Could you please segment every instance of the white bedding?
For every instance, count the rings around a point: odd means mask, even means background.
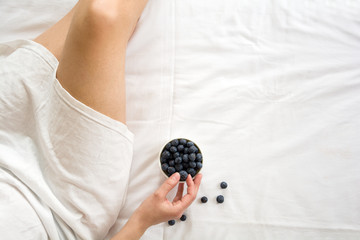
[[[194,141],[201,147],[204,156],[203,181],[198,195],[209,197],[209,202],[202,205],[198,199],[186,212],[187,220],[171,226],[160,224],[149,229],[142,239],[288,239],[301,240],[305,239],[354,240],[360,239],[360,17],[360,1],[352,0],[245,1],[233,0],[222,1],[210,0],[150,0],[128,48],[126,80],[127,80],[128,127],[135,135],[134,153],[125,205],[120,212],[118,220],[110,232],[109,237],[118,230],[144,198],[154,191],[164,179],[158,167],[158,153],[165,142],[175,137],[185,137]],[[23,38],[33,38],[64,15],[77,1],[43,0],[0,0],[0,42]],[[215,199],[221,193],[225,198],[224,204],[217,204]],[[220,181],[226,181],[230,187],[224,190],[219,187]]]

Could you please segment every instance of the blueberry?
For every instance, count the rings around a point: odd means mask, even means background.
[[[168,224],[171,226],[175,225],[175,220],[170,220],[169,219]]]
[[[209,199],[205,196],[204,195],[201,199],[202,204],[203,203],[206,203],[208,200]]]
[[[182,162],[182,158],[181,157],[177,157],[175,160],[176,165],[177,164],[180,164]]]
[[[194,168],[198,165],[194,162],[189,162],[189,163],[190,168]]]
[[[176,152],[172,155],[175,160],[177,157],[180,157],[180,153],[178,152]]]
[[[167,143],[165,147],[168,151],[172,145],[170,144],[172,143]]]
[[[195,146],[191,146],[188,150],[188,153],[194,153],[198,152],[198,150]]]
[[[174,166],[175,165],[175,161],[173,160],[171,160],[168,162],[169,166]]]
[[[167,159],[163,157],[161,157],[160,161],[163,165],[163,163],[167,163]]]
[[[180,219],[181,221],[185,221],[187,217],[185,216],[187,215],[182,215]]]
[[[179,141],[178,139],[177,139],[175,139],[171,141],[171,145],[176,147],[177,145],[178,147]]]
[[[195,145],[194,144],[194,143],[190,141],[188,141],[186,145],[188,148]]]
[[[187,179],[188,173],[185,171],[183,170],[179,172],[180,176],[180,180],[183,181],[185,181]]]
[[[169,166],[167,163],[165,163],[161,165],[162,170],[165,172],[166,172]]]
[[[183,162],[188,162],[189,161],[189,157],[188,159],[189,155],[188,154],[184,154],[182,157]]]
[[[188,168],[187,170],[188,174],[189,174],[193,177],[194,177],[196,173],[195,169],[192,168]]]
[[[196,161],[201,162],[202,160],[202,154],[201,153],[197,153],[196,156]]]
[[[182,152],[184,150],[184,146],[182,145],[178,145],[177,148],[179,152]]]
[[[190,153],[188,152],[189,148],[185,147],[183,153],[184,151],[184,154]]]
[[[184,169],[185,169],[189,168],[189,164],[188,163],[184,163],[183,161],[182,165]]]
[[[183,165],[181,164],[176,164],[175,167],[176,171],[178,172],[182,170],[183,169]]]
[[[221,186],[222,189],[226,189],[228,185],[227,184],[226,182],[221,182],[220,186]]]
[[[202,163],[200,162],[196,162],[196,167],[197,169],[201,169],[202,167]]]
[[[224,196],[220,195],[219,196],[218,195],[216,199],[218,203],[223,203],[224,201]]]
[[[176,171],[174,167],[168,167],[167,172],[171,175],[176,172]]]
[[[171,153],[169,151],[165,150],[162,154],[161,156],[166,159],[169,159],[171,157]]]
[[[189,156],[189,160],[191,161],[195,161],[196,157],[195,153],[191,153]]]
[[[180,139],[179,143],[184,146],[187,144],[187,140],[185,139]]]
[[[177,148],[174,146],[173,145],[170,149],[170,152],[173,153],[177,152]]]

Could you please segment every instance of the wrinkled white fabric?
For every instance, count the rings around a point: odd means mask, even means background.
[[[1,239],[102,239],[116,219],[125,199],[131,163],[133,135],[125,125],[95,111],[76,100],[66,92],[55,78],[57,59],[42,46],[32,41],[17,41],[0,45],[0,231]]]
[[[185,137],[197,142],[204,155],[203,181],[199,193],[199,198],[204,195],[209,198],[209,202],[202,205],[198,200],[184,213],[188,216],[185,222],[176,221],[175,226],[160,224],[150,228],[143,236],[143,240],[176,239],[224,239],[228,240],[247,239],[280,239],[301,240],[306,239],[355,240],[360,239],[360,147],[360,40],[360,1],[284,0],[279,1],[261,0],[247,1],[229,0],[225,1],[207,0],[150,0],[128,47],[126,63],[128,127],[135,134],[134,145],[134,154],[126,200],[119,217],[108,236],[119,230],[142,200],[155,190],[164,180],[157,163],[159,151],[165,142],[176,137]],[[12,39],[21,35],[12,30],[12,26],[21,26],[21,14],[4,12],[0,13],[0,18],[11,19],[11,24],[2,31],[0,38]],[[32,15],[34,23],[26,28],[29,32],[22,31],[21,38],[33,38],[40,30],[31,28],[42,21],[38,13]],[[53,23],[61,17],[57,11],[46,20]],[[224,195],[226,201],[220,205],[214,200],[218,194]],[[34,4],[45,5],[46,0],[25,0]],[[220,181],[228,181],[229,187],[224,190],[219,187]],[[75,1],[66,1],[62,8],[67,8]],[[3,0],[3,6],[10,5],[11,0]],[[52,0],[54,7],[60,1]]]
[[[158,152],[166,141],[176,137],[185,137],[194,141],[201,147],[204,156],[203,181],[199,191],[199,197],[185,213],[187,217],[186,222],[177,221],[174,226],[162,225],[152,227],[142,239],[225,239],[229,240],[246,239],[332,239],[356,240],[360,238],[360,67],[360,1],[247,1],[183,0],[179,1],[151,1],[129,46],[127,64],[129,127],[136,135],[133,164],[126,204],[120,215],[120,220],[114,229],[119,229],[144,197],[154,191],[163,179],[157,164]],[[224,195],[226,201],[219,205],[215,199],[220,194]],[[203,205],[199,200],[200,196],[208,196],[209,202]],[[222,180],[229,184],[228,189],[221,189],[219,185]]]

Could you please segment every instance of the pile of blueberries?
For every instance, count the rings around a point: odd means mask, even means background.
[[[193,177],[199,172],[202,167],[203,161],[202,153],[197,145],[193,142],[189,140],[182,138],[178,138],[172,140],[165,145],[161,152],[160,158],[161,166],[162,171],[168,176],[171,176],[174,172],[179,172],[180,176],[180,181],[185,181],[189,174]]]

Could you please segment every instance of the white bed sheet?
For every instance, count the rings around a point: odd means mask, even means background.
[[[186,212],[188,218],[186,222],[177,221],[175,226],[160,224],[149,229],[142,239],[292,239],[332,239],[351,240],[360,239],[360,32],[360,0],[309,1],[277,1],[263,0],[251,1],[181,0],[150,0],[128,48],[126,75],[128,108],[128,126],[135,135],[134,155],[126,203],[109,235],[120,229],[127,219],[144,198],[155,190],[164,179],[159,170],[157,160],[159,150],[166,141],[176,137],[184,137],[194,140],[202,149],[204,156],[203,180],[198,197],[205,195],[210,199],[206,205],[196,201]],[[77,1],[0,0],[0,42],[20,38],[32,38],[61,17]],[[215,197],[220,194],[225,196],[224,204],[216,204]],[[229,187],[225,191],[218,186],[221,181],[228,181]]]

